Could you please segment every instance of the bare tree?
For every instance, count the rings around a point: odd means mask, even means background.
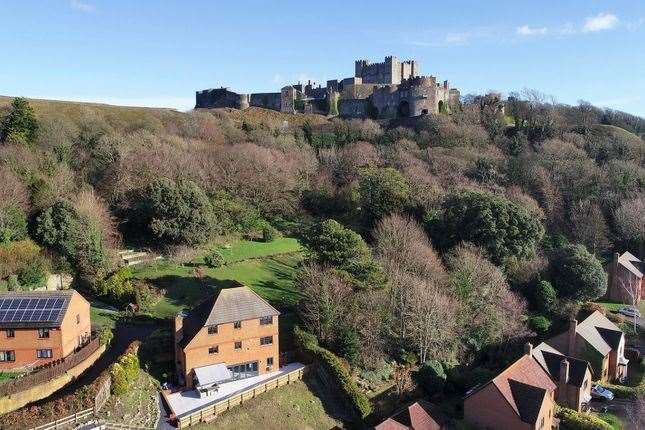
[[[632,403],[626,407],[626,415],[628,420],[632,424],[634,429],[641,429],[645,428],[645,395],[640,393],[636,395],[636,399]]]
[[[640,283],[636,282],[629,282],[632,276],[631,275],[626,279],[620,276],[618,279],[618,284],[621,290],[626,294],[629,299],[629,303],[632,307],[632,308],[636,309],[640,301],[641,296],[641,292]],[[634,332],[637,333],[637,318],[632,318]]]

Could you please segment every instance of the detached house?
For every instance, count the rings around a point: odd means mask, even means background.
[[[608,286],[606,296],[609,300],[630,304],[638,304],[645,294],[645,286],[643,282],[643,262],[630,253],[626,252],[621,255],[615,253],[612,261],[604,267],[608,274]]]
[[[399,410],[380,424],[375,427],[375,430],[442,430],[446,429],[449,421],[447,417],[441,412],[437,406],[422,400],[419,400]]]
[[[31,368],[64,358],[91,340],[90,303],[74,290],[62,290],[64,291],[0,292],[0,370],[21,370]]]
[[[591,400],[592,372],[591,366],[589,362],[564,355],[547,344],[543,342],[533,349],[533,356],[548,374],[557,386],[556,393],[556,399],[557,403],[580,412]]]
[[[174,331],[176,368],[180,384],[197,389],[200,395],[208,395],[224,382],[255,376],[279,369],[278,311],[247,287],[225,288],[200,303],[192,311],[180,313],[175,319]]]
[[[558,421],[555,417],[555,391],[557,387],[552,381],[549,375],[532,355],[532,348],[528,347],[525,355],[516,361],[489,382],[473,389],[467,395],[464,401],[464,419],[467,423],[483,429],[528,430],[551,430],[558,427]]]
[[[563,354],[587,361],[591,364],[594,374],[600,381],[609,381],[620,380],[627,375],[628,360],[624,357],[625,339],[624,333],[604,315],[600,311],[595,311],[580,323],[571,319],[568,331],[546,341],[549,346]]]

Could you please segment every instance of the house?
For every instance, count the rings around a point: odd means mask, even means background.
[[[628,360],[624,357],[625,341],[625,334],[602,313],[596,310],[579,324],[576,320],[571,320],[568,331],[546,341],[549,346],[566,355],[587,361],[591,364],[594,375],[601,381],[611,381],[623,379],[627,374]]]
[[[423,400],[419,400],[400,409],[384,421],[375,427],[375,430],[443,430],[447,428],[448,418],[441,412],[437,406]]]
[[[604,267],[608,274],[608,286],[606,296],[609,300],[632,305],[638,305],[640,301],[645,295],[645,285],[643,282],[643,262],[629,252],[626,252],[621,255],[615,252],[612,261]]]
[[[591,401],[592,369],[589,362],[565,355],[556,350],[547,344],[543,342],[533,349],[533,356],[548,374],[557,386],[556,393],[556,402],[573,410],[580,411]]]
[[[0,293],[0,371],[13,370],[18,371],[27,370],[66,357],[87,343],[91,338],[90,303],[75,290],[60,290],[62,291],[4,292]]]
[[[521,357],[490,381],[470,391],[464,400],[464,420],[473,426],[484,429],[527,430],[551,430],[558,428],[558,421],[555,417],[555,392],[557,387],[553,382],[549,375],[532,355],[532,348],[528,344],[526,354]]]
[[[223,382],[255,376],[279,369],[278,311],[246,286],[219,290],[217,294],[210,296],[188,312],[182,312],[175,319],[174,335],[175,345],[175,358],[179,383],[189,388],[196,388],[201,395],[207,395],[217,390],[217,386]]]

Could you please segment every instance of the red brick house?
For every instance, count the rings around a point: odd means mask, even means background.
[[[643,262],[629,252],[626,252],[621,255],[615,252],[612,261],[604,267],[608,274],[608,286],[606,296],[609,300],[632,305],[638,305],[640,301],[645,295],[645,285],[643,281]]]
[[[565,355],[588,361],[591,365],[595,377],[602,381],[612,381],[619,380],[627,375],[628,360],[624,357],[625,341],[625,335],[618,327],[599,311],[595,311],[580,323],[571,319],[568,331],[546,341],[549,346]]]
[[[419,400],[400,409],[380,424],[375,427],[375,430],[445,430],[449,421],[447,417],[441,412],[437,406],[423,400]]]
[[[532,355],[532,348],[528,346],[526,354],[512,364],[493,379],[487,383],[475,388],[468,393],[464,401],[464,420],[469,424],[482,429],[527,430],[550,430],[558,428],[558,421],[555,417],[555,393],[557,386],[551,379],[549,375]]]
[[[561,405],[577,411],[580,411],[587,407],[591,400],[592,370],[590,363],[587,361],[564,355],[547,344],[543,342],[533,349],[533,356],[549,375],[557,387],[556,392],[556,402]]]
[[[0,293],[0,370],[25,370],[64,358],[91,340],[90,303],[74,290],[63,290],[61,291],[5,292]]]

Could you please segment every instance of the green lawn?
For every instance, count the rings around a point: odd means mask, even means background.
[[[281,237],[269,242],[250,241],[246,240],[234,243],[229,246],[225,245],[220,245],[216,247],[221,253],[227,263],[233,263],[255,258],[259,258],[297,252],[301,251],[301,246],[296,238]],[[203,263],[203,257],[195,260],[196,263]]]
[[[245,402],[243,406],[238,406],[224,413],[211,423],[198,425],[191,428],[198,430],[215,429],[222,430],[241,430],[264,429],[268,430],[309,429],[327,430],[336,426],[342,427],[342,423],[327,414],[326,407],[316,393],[304,382],[297,382],[286,386],[280,387],[260,395],[256,398]]]
[[[90,310],[90,314],[92,325],[95,326],[102,327],[107,326],[111,328],[114,328],[116,322],[120,317],[122,313],[107,309],[92,303]]]
[[[134,276],[139,279],[145,279],[160,289],[165,290],[165,295],[153,308],[153,315],[163,318],[172,318],[180,309],[194,306],[199,301],[219,288],[232,286],[236,281],[248,286],[272,304],[281,309],[291,309],[297,302],[299,295],[294,286],[293,279],[296,267],[303,258],[297,240],[289,238],[281,238],[269,243],[242,241],[232,245],[227,251],[227,261],[236,261],[219,268],[211,268],[201,265],[200,259],[185,265],[176,264],[169,261],[163,261],[134,268]],[[199,279],[194,276],[194,271],[197,266],[204,268],[204,277]],[[246,260],[238,261],[246,255]]]
[[[598,301],[594,303],[596,303],[605,307],[608,311],[613,312],[617,312],[621,307],[628,306],[628,305],[621,303],[606,301]],[[641,301],[641,302],[638,307],[642,315],[645,315],[645,301]]]

